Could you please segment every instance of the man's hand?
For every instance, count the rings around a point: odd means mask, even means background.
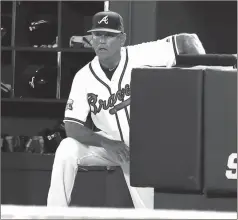
[[[178,50],[178,54],[189,54],[193,55],[200,54],[206,54],[205,50],[202,44],[197,35],[198,34],[194,34],[182,33],[176,35],[176,42]]]
[[[121,162],[128,162],[130,158],[129,153],[129,148],[124,142],[120,141],[115,141],[111,140],[110,142],[103,142],[102,145],[108,152],[111,156],[115,158],[115,156],[117,160]]]

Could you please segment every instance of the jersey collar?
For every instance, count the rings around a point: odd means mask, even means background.
[[[122,48],[121,51],[121,58],[120,62],[111,79],[111,82],[108,78],[102,69],[99,62],[98,56],[97,56],[93,59],[91,63],[92,63],[92,67],[96,75],[105,83],[110,86],[110,87],[116,83],[118,84],[122,74],[125,74],[123,73],[125,70],[125,65],[127,64],[126,49],[127,48]]]

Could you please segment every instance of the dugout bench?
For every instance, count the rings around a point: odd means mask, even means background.
[[[232,67],[238,62],[233,55],[206,55],[192,56],[180,55],[177,60],[177,66],[170,68],[143,67],[132,70],[131,91],[130,145],[131,167],[131,185],[139,187],[155,187],[155,208],[237,211],[237,69]]]

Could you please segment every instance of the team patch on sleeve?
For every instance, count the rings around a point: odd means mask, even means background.
[[[74,100],[70,99],[69,98],[66,105],[66,109],[64,110],[73,110],[73,106]]]

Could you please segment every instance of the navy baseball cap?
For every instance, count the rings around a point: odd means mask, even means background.
[[[123,20],[121,16],[117,13],[112,11],[102,11],[104,12],[100,12],[94,15],[92,21],[92,29],[87,32],[89,32],[104,31],[114,33],[124,33],[124,29]]]

